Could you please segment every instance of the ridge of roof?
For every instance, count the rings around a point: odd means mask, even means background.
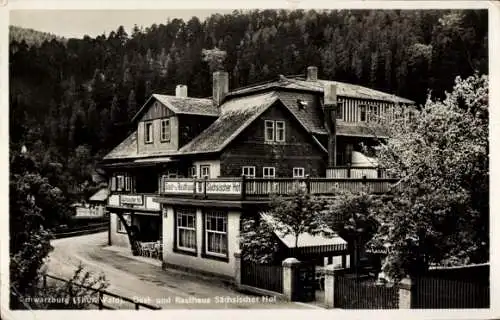
[[[363,99],[402,103],[414,104],[415,102],[411,100],[378,90],[372,89],[364,86],[337,81],[320,79],[316,80],[306,80],[294,78],[290,78],[280,75],[279,80],[269,81],[255,85],[236,89],[228,93],[227,98],[247,94],[262,90],[267,90],[275,88],[280,88],[300,90],[319,92],[323,92],[325,84],[337,84],[337,95],[342,96]]]

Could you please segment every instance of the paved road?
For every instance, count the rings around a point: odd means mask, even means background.
[[[76,267],[81,261],[87,270],[96,273],[103,272],[110,284],[108,291],[147,303],[159,306],[163,309],[231,309],[237,308],[250,309],[264,309],[285,308],[302,309],[311,307],[301,304],[273,300],[265,302],[259,297],[243,294],[221,284],[202,280],[186,273],[173,270],[162,270],[159,266],[142,262],[105,248],[107,240],[107,233],[100,233],[84,236],[53,240],[54,251],[49,255],[48,270],[50,274],[66,278],[71,277]],[[115,302],[112,307],[123,309],[133,309],[133,304]]]

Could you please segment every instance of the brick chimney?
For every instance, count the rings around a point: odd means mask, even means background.
[[[337,99],[336,84],[327,84],[324,88],[324,104],[325,126],[327,130],[328,134],[328,167],[332,167],[336,166],[336,119]]]
[[[184,98],[187,97],[187,86],[185,85],[178,85],[177,84],[175,93],[176,97],[180,97]]]
[[[227,72],[221,71],[217,71],[213,73],[213,102],[215,106],[219,107],[226,94],[229,92],[229,76]]]
[[[314,81],[318,80],[318,68],[314,66],[309,66],[307,69],[307,81]]]

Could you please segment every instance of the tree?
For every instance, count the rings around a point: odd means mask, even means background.
[[[418,274],[433,264],[448,265],[458,265],[487,262],[489,258],[489,225],[488,96],[488,77],[475,75],[464,80],[457,77],[453,91],[443,100],[434,100],[430,97],[422,110],[415,109],[410,113],[388,121],[385,125],[390,131],[388,141],[375,149],[381,165],[391,172],[400,176],[400,189],[382,203],[372,207],[380,225],[370,244],[378,246],[390,245],[384,264],[384,272],[394,279],[400,279],[406,275]]]
[[[202,52],[203,61],[207,62],[209,66],[210,71],[212,72],[224,69],[224,62],[226,58],[227,54],[227,52],[219,49],[216,47],[213,49],[203,49]]]
[[[378,222],[374,215],[374,205],[377,205],[376,197],[368,192],[368,190],[362,190],[358,192],[352,192],[348,190],[340,189],[335,191],[335,197],[325,200],[324,208],[321,213],[321,218],[328,227],[339,235],[351,245],[354,253],[352,257],[353,263],[351,263],[357,270],[362,251],[368,241],[372,238],[378,227]]]
[[[301,234],[306,233],[314,234],[322,231],[323,225],[319,214],[323,207],[324,203],[318,198],[311,195],[301,186],[297,185],[292,193],[287,198],[274,195],[271,198],[270,210],[266,213],[266,220],[273,228],[284,236],[291,235],[295,238],[295,247],[298,247],[299,238]]]
[[[22,153],[14,152],[9,165],[11,169],[9,194],[10,206],[10,251],[10,309],[26,309],[54,307],[54,304],[43,303],[33,300],[27,302],[26,297],[49,297],[59,301],[61,297],[83,297],[87,298],[93,294],[91,289],[64,287],[59,286],[40,287],[42,273],[46,258],[53,248],[50,243],[52,236],[50,229],[60,223],[64,222],[63,216],[67,213],[64,209],[64,200],[59,189],[50,185],[47,180],[39,174],[37,165],[27,152]],[[83,272],[83,267],[79,267],[75,272],[72,283],[90,285],[96,288],[103,288],[107,285],[103,276],[89,282],[90,274]],[[80,299],[79,308],[88,307],[88,300]]]
[[[279,244],[273,229],[271,225],[264,220],[259,221],[253,218],[245,218],[242,222],[242,228],[240,232],[240,241],[242,254],[242,258],[245,260],[255,262],[261,264],[268,264],[274,262],[275,255],[279,249]]]

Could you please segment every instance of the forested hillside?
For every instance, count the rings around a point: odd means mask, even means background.
[[[27,45],[33,45],[38,46],[42,45],[46,41],[50,41],[54,39],[62,42],[66,42],[66,39],[50,33],[14,26],[9,26],[9,35],[10,41],[16,41],[18,42],[25,41]]]
[[[202,50],[216,48],[228,52],[223,66],[230,74],[230,87],[234,88],[275,78],[280,74],[302,74],[307,66],[314,65],[319,68],[321,78],[355,83],[397,94],[423,104],[429,91],[438,96],[451,89],[456,75],[465,77],[475,72],[488,73],[487,45],[488,11],[411,11],[397,10],[287,11],[267,10],[235,13],[228,15],[213,15],[203,22],[195,17],[187,21],[176,19],[142,29],[135,27],[129,35],[122,26],[108,35],[91,38],[61,40],[54,38],[27,39],[18,29],[11,30],[10,57],[10,134],[11,150],[19,150],[23,143],[44,169],[43,174],[66,193],[87,180],[96,161],[123,139],[130,129],[129,120],[152,92],[173,94],[176,84],[187,84],[189,96],[206,97],[211,95],[211,68],[202,58]]]

